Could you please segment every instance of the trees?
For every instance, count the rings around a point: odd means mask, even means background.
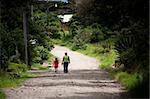
[[[128,0],[118,1],[120,0],[111,0],[107,1],[101,0],[83,0],[80,2],[78,2],[77,7],[78,9],[77,14],[80,20],[84,25],[85,26],[87,26],[94,23],[98,23],[99,24],[103,27],[105,27],[109,28],[112,33],[115,37],[117,41],[115,42],[115,46],[116,48],[119,52],[121,55],[120,51],[122,48],[122,51],[129,50],[131,47],[133,51],[134,51],[136,56],[136,60],[143,62],[142,61],[144,60],[137,59],[143,55],[148,55],[148,0],[143,1],[141,0],[135,0],[132,2],[131,2]],[[109,38],[113,35],[108,35],[110,34],[108,32],[104,34],[106,34]],[[94,41],[97,38],[93,38]],[[100,35],[101,34],[99,30],[99,34]],[[143,56],[146,57],[147,57],[148,60],[148,56]],[[97,34],[95,34],[95,35],[99,35]]]
[[[148,86],[149,72],[148,70],[149,66],[149,55],[148,57],[149,51],[148,53],[149,45],[149,33],[148,26],[149,26],[148,22],[149,18],[148,11],[148,0],[143,1],[141,0],[133,0],[132,2],[129,0],[81,0],[83,1],[77,0],[76,3],[77,11],[76,18],[81,24],[82,22],[82,27],[81,29],[87,28],[88,26],[92,26],[92,29],[94,33],[89,37],[93,37],[91,39],[91,43],[97,42],[102,44],[105,46],[110,42],[114,47],[117,51],[119,54],[119,61],[123,63],[125,65],[125,69],[123,69],[129,73],[142,73],[143,80],[139,87],[142,86],[146,89],[146,86]],[[99,26],[99,25],[102,27],[95,28],[95,26]],[[97,23],[97,25],[94,25],[94,27],[91,25]]]
[[[30,3],[32,3],[31,0],[24,1],[16,0],[11,1],[7,0],[1,0],[1,14],[0,21],[1,19],[0,28],[0,33],[1,37],[0,42],[0,52],[1,50],[0,58],[1,56],[0,64],[1,62],[0,68],[4,70],[5,69],[7,69],[8,65],[8,61],[13,57],[17,57],[20,61],[21,62],[25,62],[25,46],[24,42],[23,25],[23,12],[26,14],[27,24],[24,25],[27,25],[27,38],[26,42],[28,46],[27,51],[28,49],[28,56],[29,60],[28,60],[30,64],[28,65],[31,65],[32,57],[32,50],[35,46],[31,44],[30,40],[36,40],[37,45],[42,46],[51,50],[52,43],[50,42],[50,38],[51,32],[50,34],[50,29],[56,31],[56,32],[60,30],[60,27],[58,19],[56,19],[54,15],[48,14],[48,17],[47,15],[44,11],[44,13],[38,13],[38,15],[34,14],[35,15],[33,20],[31,20],[31,14]],[[54,28],[50,27],[50,26],[52,23],[53,21],[53,24]]]
[[[22,20],[23,8],[26,7],[27,1],[20,2],[19,0],[12,1],[6,0],[2,0],[1,3],[1,29],[0,27],[1,31],[1,53],[3,53],[2,58],[0,61],[2,61],[1,65],[1,69],[6,69],[8,65],[6,64],[7,62],[12,56],[17,54],[18,51],[20,54],[20,59],[22,60],[24,57],[24,52],[22,51],[25,51],[19,48],[24,48],[23,37]]]

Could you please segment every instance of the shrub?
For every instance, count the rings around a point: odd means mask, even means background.
[[[0,90],[0,99],[5,99],[6,97],[4,93]]]
[[[49,68],[50,67],[43,66],[40,64],[36,63],[32,65],[33,70],[34,69],[43,70],[48,70]]]
[[[12,76],[18,75],[19,77],[22,72],[26,72],[27,70],[27,66],[24,64],[10,63],[9,62],[8,69],[8,70]]]
[[[34,52],[35,56],[33,57],[39,57],[43,60],[47,60],[49,57],[49,53],[48,49],[47,49],[42,46],[38,46],[34,48]]]
[[[42,61],[41,57],[35,57],[34,59],[33,57],[33,62],[36,63],[40,63]]]
[[[131,90],[135,88],[141,83],[143,79],[142,75],[141,75],[137,73],[130,74],[126,72],[119,72],[118,74],[117,72],[116,79],[118,80],[129,90]]]
[[[116,52],[113,50],[112,50],[108,53],[102,54],[100,58],[100,60],[102,63],[100,66],[101,68],[106,69],[110,69],[113,63],[114,63],[117,56]]]
[[[100,54],[104,52],[104,48],[102,47],[98,47],[94,49],[93,48],[93,53],[95,53]]]
[[[47,41],[44,46],[46,48],[50,51],[54,48],[54,46],[52,42],[53,41]]]

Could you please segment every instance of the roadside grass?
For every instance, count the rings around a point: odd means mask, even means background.
[[[2,90],[0,90],[0,99],[6,99],[6,96]]]
[[[102,46],[95,44],[87,44],[87,46],[86,50],[81,50],[83,49],[76,50],[79,52],[89,56],[94,57],[98,60],[100,61],[100,68],[105,69],[111,69],[112,64],[114,64],[115,60],[117,57],[117,55],[114,50],[111,49],[110,51],[104,51],[106,50],[102,48]]]
[[[50,68],[46,66],[43,66],[39,63],[34,63],[31,67],[31,69],[38,70],[49,70]]]
[[[32,74],[26,71],[28,70],[26,65],[25,64],[9,63],[9,67],[8,65],[9,72],[0,71],[0,99],[6,99],[6,96],[4,92],[3,93],[3,89],[8,88],[12,88],[21,86],[27,79],[32,78],[37,76],[34,74]],[[49,67],[43,66],[39,64],[33,64],[31,67],[31,69],[42,70],[49,70]],[[51,62],[51,61],[54,56],[50,54],[49,55],[49,59],[47,60],[50,64]]]
[[[31,67],[31,70],[50,70],[52,68],[50,66],[44,66],[39,63],[33,63]],[[43,60],[42,64],[43,63],[45,62],[49,64],[47,65],[49,65],[53,62],[51,61],[56,57],[54,56],[50,53],[49,52],[48,59],[47,60]]]
[[[21,73],[19,76],[20,77],[14,77],[8,73],[6,72],[2,72],[0,75],[0,99],[6,99],[6,96],[2,89],[3,88],[12,88],[16,87],[21,86],[24,82],[25,81],[30,78],[37,76],[26,72]]]
[[[25,72],[27,73],[24,73],[20,74],[20,77],[13,77],[8,74],[9,73],[4,73],[4,74],[0,76],[0,88],[4,88],[15,87],[20,86],[23,82],[29,78],[31,78],[37,76],[32,74]]]
[[[130,73],[124,72],[121,70],[116,70],[112,69],[112,65],[114,64],[116,59],[117,59],[118,56],[116,52],[114,51],[116,50],[111,50],[108,52],[104,52],[102,47],[101,49],[101,46],[94,44],[88,44],[86,50],[81,50],[83,49],[76,50],[81,53],[89,56],[94,57],[98,60],[100,61],[100,68],[105,69],[103,70],[107,70],[111,73],[112,77],[113,77],[118,81],[129,91],[133,90],[143,81],[143,77],[142,74],[138,73],[134,72],[136,73]]]
[[[126,87],[127,90],[134,90],[137,86],[138,88],[139,84],[143,81],[143,78],[141,74],[137,73],[132,73],[130,74],[126,72],[120,72],[122,71],[115,73],[115,78],[120,82],[121,82],[122,85]]]

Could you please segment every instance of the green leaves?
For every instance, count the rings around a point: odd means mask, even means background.
[[[39,62],[43,60],[47,60],[49,57],[49,53],[48,49],[47,49],[42,46],[38,46],[36,47],[35,47],[33,51],[34,51],[34,57],[33,61],[35,62]]]

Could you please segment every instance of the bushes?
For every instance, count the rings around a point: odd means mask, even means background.
[[[5,99],[6,97],[4,93],[0,90],[0,99]]]
[[[38,46],[33,49],[34,53],[34,55],[33,62],[36,63],[41,62],[43,60],[47,60],[49,57],[49,53],[48,49],[47,49],[42,46]]]
[[[33,63],[40,63],[42,61],[41,57],[37,57],[33,58]]]
[[[111,69],[112,64],[114,63],[116,58],[117,58],[117,55],[115,51],[113,50],[111,50],[111,51],[101,55],[100,57],[102,64],[100,66],[101,68],[106,69]]]
[[[130,74],[126,72],[120,72],[116,74],[116,79],[120,81],[128,90],[132,90],[138,86],[139,86],[139,85],[143,80],[142,74],[141,76],[139,73],[134,73]]]
[[[28,73],[22,73],[21,72],[20,77],[15,77],[11,75],[9,74],[11,73],[8,73],[4,72],[6,73],[1,73],[0,80],[0,88],[2,88],[15,87],[21,85],[23,82],[29,78],[35,77],[35,75],[32,75]]]
[[[0,88],[11,87],[15,87],[19,85],[28,78],[33,76],[31,75],[30,74],[25,72],[27,70],[27,66],[23,64],[9,63],[9,67],[7,71],[8,72],[1,71],[0,74]]]
[[[49,68],[50,67],[44,66],[40,65],[42,64],[36,63],[32,65],[32,69],[44,70],[48,70]]]
[[[43,64],[44,61],[47,61],[49,65],[51,63],[53,56],[48,50],[49,49],[42,47],[44,46],[38,46],[33,49],[33,54],[34,52],[32,63],[33,65],[32,66],[39,63],[42,64]]]
[[[82,49],[86,49],[86,43],[89,43],[90,42],[90,38],[92,33],[92,29],[89,27],[82,29],[79,31],[78,32],[76,35],[75,37],[74,35],[72,48],[73,50]]]
[[[11,76],[16,77],[20,77],[22,73],[27,71],[27,66],[24,64],[10,63],[9,62],[8,69],[9,70],[7,70]]]

